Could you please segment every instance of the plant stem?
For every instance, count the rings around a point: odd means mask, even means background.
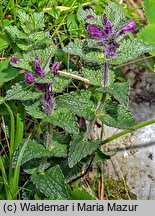
[[[108,77],[109,65],[109,61],[108,60],[104,63],[103,72],[103,86],[106,87],[108,83]]]
[[[145,122],[143,122],[134,126],[133,129],[131,129],[125,130],[114,135],[104,140],[102,144],[103,145],[109,142],[111,142],[111,141],[116,139],[126,134],[133,132],[133,131],[144,127],[152,124],[155,124],[155,119],[150,119],[152,120],[149,120]]]

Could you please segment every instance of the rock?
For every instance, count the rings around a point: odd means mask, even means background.
[[[104,167],[107,174],[114,179],[118,180],[123,179],[125,184],[130,188],[131,192],[137,196],[137,199],[144,200],[152,199],[153,201],[155,198],[155,123],[146,127],[140,129],[117,139],[109,143],[103,147],[103,151],[117,150],[116,155],[111,158],[104,163]],[[149,72],[144,71],[140,75],[139,81],[137,82],[136,87],[133,88],[133,80],[129,80],[131,85],[131,91],[130,104],[129,106],[131,111],[134,115],[136,119],[137,123],[143,122],[153,118],[155,118],[155,74]],[[122,131],[115,128],[105,127],[105,138]],[[140,101],[136,99],[137,94],[143,96]],[[146,95],[146,91],[149,96],[149,101]]]

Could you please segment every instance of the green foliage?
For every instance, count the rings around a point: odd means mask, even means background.
[[[81,41],[82,40],[77,39],[73,42],[71,42],[63,49],[64,51],[65,52],[70,54],[79,56],[83,62],[88,63],[94,64],[98,64],[98,65],[102,64],[104,60],[104,56],[102,52],[98,50],[93,51],[95,50],[87,49],[89,48],[85,46],[87,45]]]
[[[51,168],[46,171],[46,172],[38,174],[34,174],[31,176],[31,180],[36,187],[40,190],[40,192],[44,194],[45,196],[50,197],[53,199],[57,199],[59,198],[64,199],[68,198],[68,193],[65,184],[64,177],[61,170],[59,166],[58,165],[56,166]]]
[[[15,69],[9,64],[10,60],[8,59],[3,62],[0,62],[0,86],[9,81],[13,79],[19,75],[17,74],[19,74],[17,70]]]
[[[21,101],[34,100],[38,98],[42,95],[44,94],[41,92],[37,92],[33,91],[30,87],[25,85],[22,83],[17,83],[11,87],[12,88],[8,90],[5,98],[7,100],[19,100]]]
[[[96,69],[96,70],[86,67],[88,68],[84,67],[83,66],[82,71],[83,77],[89,80],[91,85],[100,86],[102,86],[102,80],[103,78],[102,69]]]
[[[137,39],[129,40],[131,39],[123,40],[120,44],[120,46],[117,50],[118,55],[113,59],[110,60],[110,63],[113,64],[121,64],[136,58],[141,55],[148,51],[152,50],[153,47],[147,43],[143,41],[136,38]]]
[[[75,114],[81,117],[83,117],[89,120],[91,120],[95,117],[94,112],[95,111],[94,108],[95,108],[94,103],[90,100],[91,94],[91,92],[90,91],[86,91],[82,90],[80,91],[67,93],[61,96],[56,97],[56,103],[58,107],[62,107],[62,106],[68,109]]]
[[[0,33],[0,52],[7,48],[9,46],[10,40],[6,33],[5,32],[1,32],[3,33]]]
[[[70,112],[71,111],[65,108],[60,108],[51,113],[51,115],[49,115],[42,121],[47,122],[53,123],[52,124],[62,128],[65,130],[67,131],[65,132],[76,134],[79,132],[78,125],[77,125],[75,116]]]
[[[155,21],[154,24],[150,24],[145,27],[138,33],[138,37],[143,40],[145,41],[152,46],[153,50],[149,52],[150,54],[154,56],[155,54],[155,37],[154,39],[155,31]]]
[[[70,144],[69,155],[68,164],[69,162],[69,167],[71,167],[71,168],[75,165],[83,158],[91,154],[101,145],[102,141],[87,141],[83,139],[84,138],[79,135],[77,136],[76,136]]]
[[[73,1],[69,2],[65,1],[44,1],[38,2],[33,0],[35,10],[46,11],[46,20],[43,12],[38,13],[32,12],[30,0],[26,3],[22,2],[25,6],[26,13],[21,10],[18,11],[17,18],[13,24],[18,23],[17,25],[11,25],[11,22],[5,25],[5,30],[0,36],[0,51],[4,48],[8,48],[9,53],[13,51],[15,56],[19,57],[20,61],[9,64],[10,59],[1,64],[0,82],[4,83],[4,93],[6,90],[6,97],[1,99],[1,111],[5,106],[7,111],[1,112],[2,122],[8,131],[4,130],[5,135],[4,144],[2,139],[2,146],[5,151],[6,142],[9,142],[9,153],[2,152],[2,157],[0,171],[3,175],[2,184],[0,184],[0,192],[5,190],[4,198],[11,199],[15,199],[21,189],[18,188],[21,164],[24,172],[30,175],[28,185],[21,177],[22,193],[23,199],[80,199],[91,200],[95,199],[92,195],[85,191],[73,187],[73,191],[65,185],[71,182],[80,174],[83,167],[90,158],[97,164],[111,157],[112,153],[104,153],[99,150],[105,140],[94,140],[90,133],[94,133],[93,128],[100,127],[99,123],[122,129],[132,129],[134,124],[134,119],[131,113],[127,109],[128,101],[129,87],[127,83],[119,83],[115,79],[115,74],[110,67],[113,65],[121,64],[137,57],[147,51],[150,51],[154,45],[152,37],[148,38],[149,33],[142,32],[148,28],[153,35],[154,30],[151,22],[153,19],[148,9],[146,9],[151,24],[139,34],[147,43],[137,39],[124,39],[124,35],[117,41],[120,45],[114,58],[110,60],[110,66],[108,69],[108,81],[105,88],[103,87],[104,79],[104,63],[108,61],[105,52],[107,51],[109,40],[103,42],[93,39],[74,39],[78,36],[83,37],[85,25],[80,22],[86,20],[87,15],[91,14],[96,18],[87,20],[88,23],[97,24],[104,28],[101,16],[96,15],[94,10],[83,10],[79,12],[82,8],[78,3],[87,3],[82,0],[79,2]],[[122,9],[120,5],[111,3],[106,7],[104,12],[114,25],[115,33],[123,27],[127,22]],[[65,77],[58,75],[54,77],[52,66],[55,61],[61,62],[61,68],[69,73],[78,75],[89,80],[90,84],[88,85],[71,78]],[[43,108],[44,100],[50,100],[50,89],[38,90],[35,83],[50,84],[53,98],[54,108],[48,116]],[[26,84],[22,81],[24,75],[18,76],[17,69],[22,69],[26,73],[32,73],[36,81],[30,85]],[[35,71],[34,64],[35,60],[39,60],[42,68],[45,70],[45,77],[38,77]],[[27,139],[22,141],[24,132],[20,129],[24,127],[24,123],[26,127],[25,138],[30,134],[32,140]],[[8,91],[7,82],[15,78],[13,85]],[[25,106],[26,113],[30,115],[24,122],[24,111],[21,103]],[[52,37],[57,45],[60,51],[62,46],[64,51],[59,52],[51,40]],[[47,15],[50,17],[50,21],[53,25],[48,25]],[[50,7],[50,11],[46,8],[42,9],[40,6]],[[8,103],[3,103],[3,100],[9,100]],[[6,157],[11,158],[8,164]],[[9,1],[8,8],[10,7],[12,1]],[[65,47],[64,47],[67,42],[72,41]],[[22,112],[19,112],[19,104]],[[6,170],[2,169],[5,164]],[[16,18],[16,11],[13,16]],[[15,101],[20,100],[20,104]],[[145,7],[148,7],[145,1]],[[35,125],[34,130],[31,128]],[[13,192],[13,196],[9,191]]]
[[[110,3],[105,7],[105,11],[104,11],[108,18],[113,24],[115,28],[116,33],[117,31],[126,24],[126,20],[123,9],[122,10],[121,6],[114,3]]]
[[[144,0],[143,3],[143,5],[145,13],[146,16],[148,21],[149,21],[149,23],[155,24],[155,18],[154,14],[155,8],[155,1],[153,0]]]
[[[33,141],[29,140],[31,141],[28,141],[26,149],[22,158],[22,160],[21,164],[23,164],[33,159],[48,157],[66,157],[67,155],[67,149],[66,145],[58,143],[59,142],[54,141],[53,140],[51,144],[52,148],[51,146],[47,151],[45,148],[42,144],[38,144],[37,142]],[[12,161],[12,166],[15,167],[20,153],[23,145],[23,144],[24,143],[20,144],[14,153]]]
[[[19,19],[21,28],[20,29],[16,26],[6,26],[5,29],[6,31],[10,36],[12,40],[12,42],[16,44],[21,50],[25,51],[36,50],[34,49],[44,48],[50,43],[49,34],[48,32],[44,32],[44,13],[42,12],[38,13],[34,13],[29,15],[22,11],[19,11],[18,14]]]
[[[46,117],[46,115],[41,108],[41,102],[38,100],[34,100],[36,101],[26,101],[23,103],[26,111],[28,114],[34,118],[38,119],[42,119]]]
[[[119,100],[117,101],[121,103],[120,104],[126,107],[127,107],[128,103],[129,89],[129,84],[126,82],[122,82],[124,83],[114,83],[107,87],[100,88],[96,89],[98,91],[102,93],[108,93],[113,96],[116,100]]]
[[[80,189],[76,188],[72,190],[69,190],[69,200],[96,200],[94,196],[93,196],[89,193],[87,191]]]
[[[97,115],[100,120],[105,124],[111,127],[113,127],[123,129],[131,129],[133,126],[135,122],[135,120],[131,113],[125,108],[117,103],[110,100],[107,100],[104,106],[104,110],[101,114]]]
[[[55,93],[60,93],[64,91],[69,85],[69,84],[74,80],[68,77],[59,76],[55,76],[57,77],[54,77],[54,81],[53,90]],[[74,71],[73,71],[70,69],[69,69],[66,71],[64,68],[63,72],[68,72],[68,73],[78,75],[78,72]]]

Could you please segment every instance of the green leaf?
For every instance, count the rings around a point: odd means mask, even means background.
[[[51,165],[52,164],[48,162],[43,158],[36,158],[34,159],[36,160],[32,159],[22,165],[22,167],[25,173],[30,174],[40,173],[42,169],[43,166],[45,168],[43,169],[48,169]]]
[[[89,80],[90,82],[90,84],[97,86],[102,86],[103,75],[102,70],[103,69],[94,69],[83,67],[82,69],[83,77]]]
[[[108,4],[105,8],[104,12],[107,16],[107,17],[113,24],[115,28],[115,32],[116,32],[123,27],[126,23],[126,19],[122,8],[121,9],[121,5],[118,5],[112,2]]]
[[[105,104],[105,109],[103,113],[96,116],[103,122],[103,123],[111,127],[119,128],[122,129],[131,129],[133,126],[135,122],[135,120],[131,113],[125,108],[117,103],[110,100],[107,100]]]
[[[74,35],[77,35],[79,30],[78,22],[75,14],[70,14],[69,16],[68,14],[67,21],[67,27],[69,32]]]
[[[6,26],[5,29],[10,35],[12,39],[13,37],[13,40],[20,39],[24,39],[24,40],[28,39],[27,33],[26,35],[24,32],[23,32],[19,30],[17,26]]]
[[[114,97],[114,98],[120,102],[120,104],[126,107],[128,106],[128,102],[129,90],[129,84],[126,82],[122,82],[124,83],[114,83],[109,86],[110,87],[105,87],[96,89],[96,91],[103,93],[108,93]]]
[[[4,50],[5,49],[9,46],[10,42],[10,41],[6,33],[0,33],[0,51]]]
[[[82,73],[83,77],[89,80],[91,85],[99,86],[103,86],[103,68],[97,69],[93,68],[95,69],[93,69],[86,67],[82,67]],[[113,83],[115,78],[115,76],[114,72],[110,70],[109,72],[108,83],[109,85]]]
[[[17,83],[11,87],[12,88],[7,91],[5,99],[8,100],[19,100],[21,101],[34,100],[38,98],[42,95],[44,94],[41,92],[35,92],[27,86],[22,84],[23,83]]]
[[[71,111],[65,108],[60,108],[58,109],[51,113],[53,114],[46,116],[48,117],[45,117],[43,121],[46,122],[50,122],[55,125],[60,127],[67,131],[69,133],[73,133],[77,134],[79,131],[75,116],[70,112]]]
[[[65,184],[64,177],[61,170],[59,166],[58,165],[49,169],[45,172],[41,174],[34,174],[31,176],[31,180],[33,183],[40,191],[42,193],[46,196],[48,197],[52,197],[54,199],[60,198],[64,199],[68,198],[68,193]]]
[[[69,167],[71,168],[75,165],[83,158],[91,154],[98,148],[99,148],[99,147],[102,142],[103,141],[86,141],[81,138],[84,138],[79,135],[75,137],[73,141],[72,140],[70,144],[69,155],[69,160],[68,158]]]
[[[113,151],[114,152],[110,151],[112,152],[107,152],[105,153],[98,149],[95,153],[95,157],[93,161],[93,163],[97,164],[98,163],[102,162],[111,158],[111,156],[112,156],[117,153]]]
[[[92,195],[86,191],[81,189],[75,188],[77,189],[70,190],[72,189],[68,189],[69,195],[69,200],[96,200],[96,198]]]
[[[87,62],[93,64],[103,64],[104,60],[104,57],[103,52],[102,52],[98,50],[94,50],[96,51],[87,48],[86,50],[85,46],[85,42],[84,44],[81,40],[77,39],[73,42],[71,42],[63,49],[64,51],[65,52],[70,54],[79,56],[83,61],[87,63]]]
[[[80,91],[67,93],[61,96],[56,97],[56,103],[58,107],[64,107],[70,110],[75,114],[81,117],[83,117],[89,120],[92,120],[94,117],[95,108],[94,103],[90,100],[91,94],[91,92],[90,91],[86,91],[82,90]]]
[[[148,43],[154,47],[154,49],[148,53],[152,54],[150,55],[155,55],[155,37],[154,39],[155,31],[155,22],[154,24],[150,24],[144,28],[138,33],[138,37]]]
[[[33,102],[31,101],[32,102],[28,101],[24,102],[25,109],[29,115],[37,119],[42,119],[46,117],[46,115],[42,108],[41,109],[42,104],[41,106],[41,102],[42,101],[38,100]]]
[[[44,13],[42,12],[38,13],[33,13],[32,15],[32,19],[31,17],[32,21],[33,25],[34,23],[34,28],[38,30],[43,30],[45,25],[44,22]]]
[[[20,58],[20,59],[21,60],[16,63],[10,63],[14,66],[13,67],[25,70],[25,71],[32,72],[34,71],[32,65],[32,63],[31,63],[26,59],[26,55],[23,55],[23,59]],[[31,59],[31,61],[35,60],[33,59]]]
[[[120,47],[117,50],[118,55],[113,59],[110,60],[111,64],[121,64],[125,62],[129,61],[136,58],[144,53],[152,50],[152,46],[145,42],[136,38],[137,39],[129,40],[131,39],[124,40],[120,43]]]
[[[155,11],[155,1],[153,0],[145,0],[143,1],[143,5],[145,13],[145,14],[149,22],[150,23],[154,23],[155,25],[155,13],[154,15]]]
[[[80,13],[80,17],[83,21],[85,24],[87,18],[87,23],[94,24],[102,26],[103,24],[101,20],[101,17],[96,15],[95,11],[91,9],[87,9],[85,10],[81,10]],[[90,20],[92,19],[88,20],[87,17],[89,15],[95,16],[94,17],[94,19]]]
[[[7,82],[13,79],[18,76],[19,72],[18,74],[18,70],[14,69],[10,64],[10,59],[5,60],[4,62],[0,62],[0,86],[4,84],[3,83]]]
[[[35,186],[32,182],[28,182],[26,185],[25,184],[23,188],[22,186],[22,199],[25,200],[34,200],[34,195],[36,191],[36,187]]]
[[[31,160],[32,159],[47,157],[66,157],[67,155],[68,150],[67,149],[67,145],[61,144],[55,141],[52,141],[50,148],[47,151],[43,145],[36,143],[38,142],[33,141],[29,140],[31,141],[28,141],[27,147],[22,158],[22,160],[21,164],[23,164]],[[19,145],[15,152],[13,156],[12,163],[13,167],[15,167],[21,150],[23,145],[23,144],[24,143],[20,144]]]
[[[53,91],[57,93],[63,92],[66,87],[71,83],[72,79],[66,77],[56,76],[54,79]]]

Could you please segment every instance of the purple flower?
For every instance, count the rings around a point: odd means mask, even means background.
[[[19,61],[21,60],[17,57],[12,57],[11,60],[11,62],[15,64]]]
[[[98,26],[93,24],[89,24],[88,26],[87,24],[87,30],[88,34],[91,39],[96,39],[102,41],[106,40],[108,37],[108,36],[105,31],[105,30]]]
[[[53,72],[54,72],[54,76],[58,75],[60,73],[58,71],[60,67],[60,62],[56,61],[58,62],[55,62],[52,68]]]
[[[119,44],[118,43],[113,41],[114,42],[110,42],[107,47],[106,54],[106,58],[112,58],[116,56],[116,51],[119,46]]]
[[[34,78],[32,74],[31,73],[27,73],[26,75],[25,73],[25,79],[26,83],[31,84],[34,82]]]
[[[52,91],[52,87],[51,84],[48,84],[46,87],[44,98],[43,103],[43,108],[46,114],[50,114],[51,112],[54,108],[54,99]]]
[[[43,68],[42,68],[40,63],[39,60],[36,60],[34,64],[35,71],[37,76],[42,77],[45,75],[45,72]]]
[[[129,20],[127,24],[121,29],[117,32],[116,37],[121,36],[119,35],[125,34],[131,32],[133,32],[135,30],[136,22],[133,20]]]
[[[112,35],[114,31],[114,29],[112,23],[107,19],[108,18],[104,15],[103,14],[102,21],[104,25],[104,28],[101,27],[93,24],[90,24],[85,27],[87,27],[87,31],[90,38],[92,39],[96,39],[102,41],[104,41],[110,38]]]
[[[105,27],[104,31],[105,29],[105,31],[108,35],[109,36],[113,33],[114,29],[114,28],[111,22],[109,22],[111,21],[107,19],[106,15],[103,15],[102,20],[103,23]]]
[[[89,20],[90,19],[94,19],[95,17],[94,16],[90,14],[91,15],[87,15],[86,19]]]

